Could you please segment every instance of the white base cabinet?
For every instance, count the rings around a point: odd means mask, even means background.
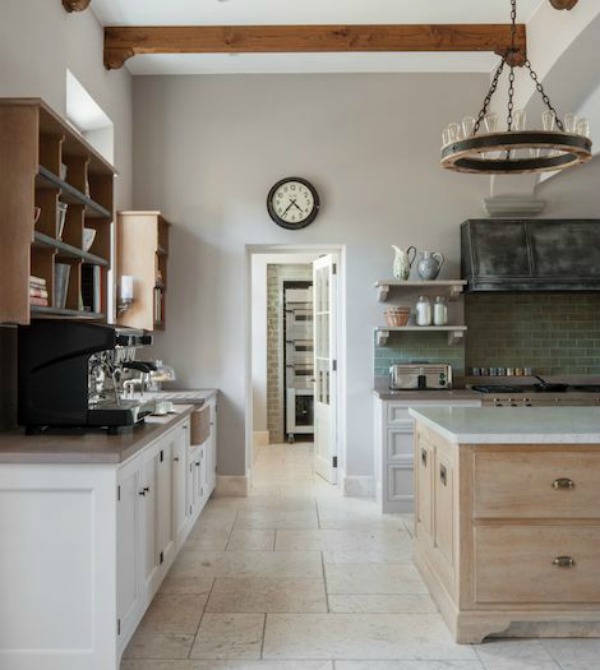
[[[374,397],[374,454],[376,499],[383,513],[411,513],[414,509],[414,421],[408,412],[409,407],[460,406],[480,407],[481,403],[479,399],[431,400],[390,400]]]
[[[214,487],[215,439],[214,429],[199,447],[190,448],[190,415],[186,414],[165,432],[122,464],[70,464],[2,463],[0,467],[0,669],[9,670],[118,670],[122,653]],[[192,466],[203,473],[195,484],[187,474],[199,453],[206,468]],[[216,400],[209,403],[211,417],[215,420]],[[193,509],[188,508],[190,499],[194,499]]]

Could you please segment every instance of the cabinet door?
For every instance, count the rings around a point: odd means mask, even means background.
[[[206,487],[207,489],[206,496],[209,497],[215,488],[216,484],[217,458],[217,407],[215,399],[210,399],[210,435],[206,447]]]
[[[152,598],[158,587],[159,579],[160,552],[158,539],[158,484],[160,451],[157,447],[151,447],[144,459],[142,488],[140,493],[143,498],[142,513],[142,542],[143,564],[143,583],[148,599]]]
[[[172,477],[173,450],[177,437],[182,431],[178,428],[167,436],[161,443],[159,451],[158,486],[158,498],[157,502],[158,514],[158,525],[157,531],[159,559],[159,564],[164,565],[163,572],[169,567],[174,557],[175,547],[175,527],[173,523],[172,502],[173,498]]]
[[[434,483],[434,544],[443,558],[450,566],[454,565],[453,549],[454,545],[454,524],[453,520],[455,475],[452,462],[439,448],[435,450],[435,470],[433,475]]]
[[[142,488],[142,460],[140,456],[119,471],[117,497],[117,612],[118,623],[117,627],[119,643],[127,640],[133,631],[144,607],[142,594],[141,565],[141,515],[142,509],[140,492]]]
[[[418,535],[424,534],[430,540],[432,533],[432,503],[433,493],[432,484],[433,462],[434,452],[432,447],[422,435],[418,433],[416,444],[415,465],[417,482],[416,487],[417,493],[415,519]]]
[[[186,537],[189,517],[188,511],[187,476],[187,463],[186,459],[189,448],[189,427],[187,423],[178,430],[173,443],[171,474],[172,480],[172,523],[177,547],[181,546]]]

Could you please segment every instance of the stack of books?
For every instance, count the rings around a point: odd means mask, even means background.
[[[31,305],[42,306],[48,306],[48,294],[46,282],[46,279],[31,275],[29,278],[29,297]]]

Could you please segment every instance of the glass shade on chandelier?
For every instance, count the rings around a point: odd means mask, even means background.
[[[506,174],[527,173],[560,170],[590,160],[591,154],[590,124],[588,120],[569,113],[561,120],[558,116],[529,61],[524,59],[523,64],[528,70],[547,108],[542,115],[542,125],[540,130],[530,130],[526,128],[526,114],[524,110],[514,109],[514,66],[517,61],[518,51],[515,47],[516,17],[516,0],[511,0],[512,42],[496,70],[482,108],[476,117],[466,115],[460,123],[453,122],[447,125],[442,134],[441,165],[445,168],[460,172],[490,174]],[[498,130],[499,118],[497,113],[489,110],[491,100],[496,90],[499,78],[506,64],[510,67],[509,79],[507,121],[506,130]]]

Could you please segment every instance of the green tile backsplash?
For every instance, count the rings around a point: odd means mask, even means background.
[[[415,361],[444,362],[452,365],[455,377],[459,377],[472,367],[531,367],[537,375],[600,375],[600,293],[581,294],[577,293],[475,294],[465,296],[465,320],[468,327],[464,344],[448,345],[446,333],[392,333],[386,346],[374,347],[374,376],[386,376],[391,364]]]
[[[542,375],[577,374],[600,374],[600,294],[558,293],[538,294],[493,294],[469,295],[465,297],[465,316],[468,327],[465,358],[467,367],[532,367],[535,373]]]
[[[464,348],[463,344],[453,345],[448,345],[448,334],[444,332],[422,332],[409,331],[405,333],[391,333],[386,346],[375,346],[374,369],[375,376],[384,376],[388,374],[390,365],[400,363],[420,362],[441,363],[448,363],[452,365],[454,376],[464,376]]]

